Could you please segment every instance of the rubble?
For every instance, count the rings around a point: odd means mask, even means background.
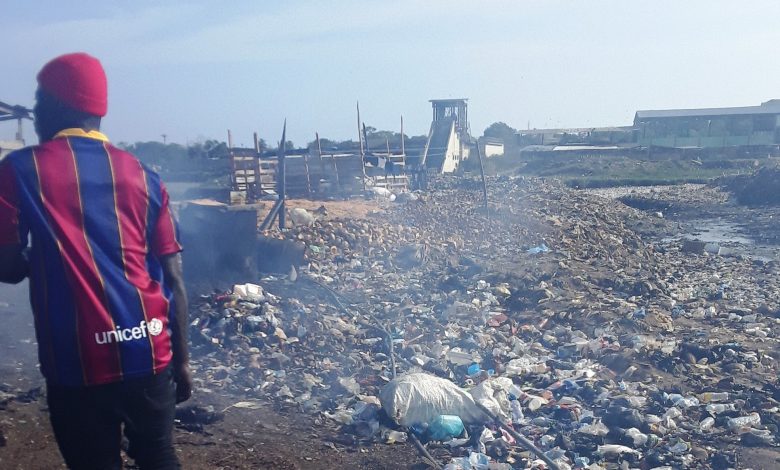
[[[243,400],[266,400],[308,412],[321,423],[341,427],[355,442],[404,442],[408,430],[449,468],[537,468],[545,463],[519,447],[510,432],[462,407],[427,408],[425,413],[397,415],[387,385],[424,377],[434,392],[452,388],[452,393],[486,407],[515,432],[531,440],[558,468],[726,468],[734,465],[736,446],[775,446],[780,415],[776,341],[780,312],[777,263],[686,247],[682,240],[663,238],[676,227],[670,220],[594,195],[538,180],[500,178],[490,180],[488,211],[470,180],[443,181],[416,203],[397,203],[364,220],[321,217],[277,235],[306,245],[305,263],[293,276],[273,275],[206,295],[192,306],[193,364],[201,391],[233,394]],[[403,406],[428,407],[435,399],[418,396]],[[458,435],[454,416],[466,426]]]

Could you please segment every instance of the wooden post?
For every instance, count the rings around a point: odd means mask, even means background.
[[[477,144],[477,151],[479,162],[481,176],[483,193],[484,206],[486,211],[488,211],[488,202],[486,186],[486,182],[484,172],[483,161],[480,146],[478,141]]]
[[[391,159],[391,153],[389,145],[389,140],[390,139],[386,138],[386,145],[387,155],[385,165],[385,180],[387,184],[388,178],[388,163],[393,164],[394,166],[394,164]],[[392,175],[392,179],[393,187],[395,186],[395,172],[393,171]]]
[[[363,191],[367,190],[366,189],[366,179],[365,156],[365,152],[363,142],[363,135],[361,132],[361,124],[359,108],[359,101],[357,104],[357,119],[358,133],[360,145],[360,154],[362,173],[362,181]]]
[[[308,152],[303,155],[307,184],[307,193],[310,197],[311,195],[311,185],[309,168],[308,161]]]
[[[401,143],[401,154],[405,156],[405,143],[403,125],[403,117],[401,114],[400,123]]]
[[[282,137],[279,146],[277,154],[278,174],[277,187],[279,203],[279,226],[280,230],[284,230],[286,217],[285,210],[286,188],[285,150],[286,136],[286,118],[284,124]]]
[[[335,158],[335,154],[331,153],[331,158],[333,166],[333,170],[336,183],[338,189],[340,190],[341,188],[338,170]],[[324,163],[322,159],[322,151],[320,139],[318,133],[315,133],[316,136],[320,161],[322,166],[323,174],[325,173]]]

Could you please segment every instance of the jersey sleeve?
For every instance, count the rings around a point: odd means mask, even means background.
[[[26,245],[26,230],[20,220],[20,216],[18,192],[16,180],[10,163],[7,161],[0,162],[0,246],[15,245]]]
[[[178,228],[169,204],[169,197],[166,188],[161,185],[162,198],[162,202],[157,220],[155,223],[152,240],[152,251],[155,256],[160,257],[177,253],[182,251],[182,247],[179,241],[178,232]]]

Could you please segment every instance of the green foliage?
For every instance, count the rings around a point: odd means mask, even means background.
[[[389,142],[390,148],[397,150],[400,146],[401,137],[399,133],[388,131],[379,131],[375,128],[370,126],[366,126],[366,132],[368,140],[367,144],[370,150],[382,151],[386,149]],[[354,151],[358,149],[360,144],[357,140],[353,140],[337,141],[325,138],[320,138],[320,144],[324,153],[336,151]],[[414,147],[423,147],[427,140],[427,136],[422,135],[418,136],[412,136],[404,135],[404,145],[409,148]],[[314,140],[307,144],[307,148],[315,152],[317,151],[317,142]]]
[[[204,142],[192,144],[187,148],[188,156],[192,159],[220,159],[229,157],[229,151],[226,143],[215,140],[208,140]]]
[[[518,131],[504,122],[495,122],[486,128],[483,134],[484,137],[490,137],[500,139],[504,144],[505,148],[514,148],[516,140],[515,134]]]
[[[125,149],[135,155],[144,163],[155,166],[162,166],[173,162],[187,159],[190,151],[182,145],[173,143],[169,144],[164,144],[160,142],[151,141],[149,142],[137,142],[126,146]]]
[[[226,143],[215,140],[207,140],[203,142],[199,142],[184,146],[174,143],[165,144],[160,142],[138,142],[130,144],[124,143],[119,144],[120,147],[132,153],[142,162],[152,168],[170,181],[179,180],[187,180],[194,181],[229,174],[229,153]]]

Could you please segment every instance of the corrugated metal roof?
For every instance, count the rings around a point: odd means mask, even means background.
[[[670,110],[640,110],[636,112],[636,119],[668,118],[683,117],[707,117],[712,116],[735,115],[772,114],[780,114],[780,100],[771,100],[759,106],[754,106],[723,108],[684,109]]]

